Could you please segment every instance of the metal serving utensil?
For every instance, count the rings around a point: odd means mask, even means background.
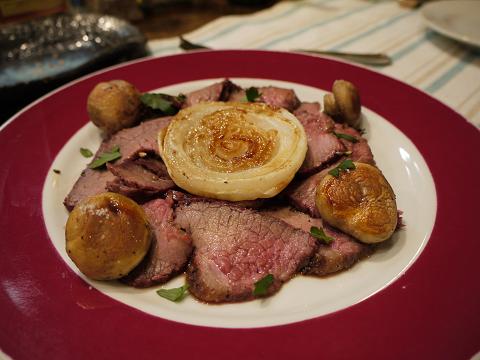
[[[323,50],[297,49],[296,52],[301,52],[314,54],[331,56],[340,58],[367,65],[380,66],[384,66],[392,64],[392,59],[388,55],[381,53],[361,53],[343,52]],[[200,44],[193,43],[180,36],[180,46],[183,50],[212,49]]]

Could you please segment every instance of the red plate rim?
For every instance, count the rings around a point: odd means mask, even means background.
[[[285,52],[228,50],[224,51],[204,51],[136,61],[104,70],[78,80],[42,98],[15,116],[0,130],[0,159],[3,164],[0,177],[1,198],[0,221],[2,232],[2,252],[0,256],[0,316],[2,323],[0,348],[15,359],[42,358],[112,358],[165,356],[224,357],[231,359],[299,357],[305,355],[329,358],[347,357],[364,358],[469,358],[480,349],[478,334],[480,284],[475,266],[480,248],[475,224],[478,212],[476,205],[480,200],[478,181],[480,174],[477,157],[480,132],[456,112],[428,95],[401,82],[364,68],[326,58]],[[142,91],[188,81],[223,77],[248,77],[288,81],[326,89],[338,78],[348,79],[362,88],[362,103],[391,122],[411,139],[425,158],[435,181],[438,204],[435,227],[423,253],[404,275],[379,293],[349,308],[318,318],[288,325],[253,329],[222,329],[186,325],[154,317],[119,303],[91,288],[71,271],[56,252],[47,235],[41,212],[41,193],[46,173],[62,146],[87,120],[85,100],[92,87],[101,80],[122,79],[132,82]]]

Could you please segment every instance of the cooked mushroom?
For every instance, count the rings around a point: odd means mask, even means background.
[[[336,120],[344,122],[353,127],[357,127],[359,124],[361,109],[360,97],[358,89],[352,83],[345,80],[336,80],[333,85],[332,89],[332,93],[329,93],[324,96],[324,112],[331,116]]]
[[[91,121],[104,132],[107,136],[127,127],[135,125],[141,113],[141,106],[140,94],[134,85],[122,80],[113,80],[111,81],[98,83],[90,93],[87,102],[87,109]]]
[[[316,189],[316,206],[323,220],[360,240],[365,243],[376,243],[388,239],[393,233],[397,225],[397,207],[393,190],[379,169],[372,165],[354,162],[351,171],[340,171],[336,177],[330,174],[322,179]]]

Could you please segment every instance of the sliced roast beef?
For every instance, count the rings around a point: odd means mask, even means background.
[[[272,106],[284,108],[292,112],[301,104],[295,93],[292,89],[288,89],[270,86],[267,87],[260,87],[258,90],[261,95],[260,97],[260,101]]]
[[[274,207],[263,210],[262,213],[263,213],[276,218],[284,221],[294,227],[302,230],[308,233],[310,233],[311,226],[315,226],[321,228],[323,227],[323,223],[322,219],[318,218],[314,218],[310,216],[303,212],[296,210],[289,206],[283,205],[278,206]]]
[[[115,176],[109,171],[105,169],[96,170],[85,168],[69,193],[64,200],[64,204],[68,211],[72,211],[76,204],[87,197],[105,192],[107,184],[115,179]]]
[[[223,89],[223,82],[219,82],[209,86],[186,94],[186,100],[183,106],[188,107],[195,105],[202,102],[213,101],[218,101],[220,97],[221,93]]]
[[[350,236],[343,233],[329,226],[319,218],[313,218],[306,214],[292,209],[288,207],[281,207],[267,211],[268,214],[284,221],[292,226],[309,233],[312,226],[325,230],[325,234],[333,239],[330,244],[320,243],[307,265],[302,269],[302,273],[309,275],[321,276],[330,274],[347,269],[354,265],[357,261],[372,253],[373,248],[358,242]]]
[[[152,120],[146,121],[135,127],[121,130],[115,134],[109,139],[103,142],[96,154],[95,159],[103,153],[110,150],[116,146],[119,147],[122,157],[115,162],[120,162],[135,157],[141,152],[158,154],[158,147],[157,142],[158,132],[170,123],[171,117],[162,117]]]
[[[136,287],[147,287],[159,284],[163,284],[177,274],[183,271],[188,261],[192,250],[192,246],[190,237],[173,223],[173,202],[172,197],[165,199],[155,199],[143,205],[146,214],[152,230],[152,244],[149,251],[146,256],[142,261],[135,269],[121,280],[127,284]]]
[[[308,150],[303,164],[298,172],[305,175],[313,173],[324,167],[330,162],[345,152],[346,148],[342,143],[332,132],[334,125],[333,120],[327,115],[320,111],[320,103],[302,103],[299,108],[295,110],[294,114],[304,127],[307,137]]]
[[[135,127],[121,130],[108,139],[103,141],[93,160],[101,156],[102,153],[109,151],[116,146],[118,146],[122,157],[114,162],[118,165],[127,160],[132,159],[137,157],[139,153],[154,153],[158,154],[157,137],[160,130],[169,124],[171,117],[164,117],[144,122]],[[94,169],[87,168],[82,173],[65,199],[64,204],[68,210],[72,210],[75,205],[84,198],[104,192],[108,191],[107,184],[116,182],[114,174],[104,168]],[[123,193],[127,193],[128,187],[121,183],[118,185],[125,188]]]
[[[286,196],[289,202],[297,209],[308,214],[313,217],[319,218],[320,216],[315,204],[316,190],[317,186],[320,181],[325,175],[327,170],[324,170],[305,179],[301,180],[297,180],[293,182],[289,185],[285,191]]]
[[[224,81],[220,82],[192,92],[186,94],[186,99],[182,107],[188,107],[202,102],[217,101],[227,101],[229,98],[232,92],[239,90],[240,88],[229,80],[225,79]]]
[[[302,102],[298,108],[293,113],[302,124],[305,129],[313,127],[325,132],[330,132],[334,129],[335,123],[331,117],[325,114],[321,111],[321,107],[320,103],[316,102]]]
[[[299,173],[306,175],[311,174],[323,168],[340,156],[345,152],[345,148],[336,136],[331,133],[320,131],[322,130],[312,128],[307,130],[307,140],[308,148],[305,159],[299,171]]]
[[[168,174],[166,167],[160,158],[152,157],[144,157],[146,158],[128,159],[120,163],[107,164],[108,170],[115,175],[115,179],[107,183],[107,189],[110,191],[120,193],[129,197],[143,201],[153,195],[164,192],[175,187],[175,183],[171,179]]]
[[[291,111],[295,110],[300,104],[300,102],[293,90],[270,86],[268,87],[260,87],[257,89],[260,96],[257,101],[262,102],[274,107],[281,107]],[[238,88],[232,91],[228,101],[243,102],[247,101],[246,92],[244,89]]]
[[[166,194],[172,197],[176,202],[180,202],[184,203],[189,204],[193,202],[222,202],[228,205],[247,208],[259,208],[265,203],[265,199],[246,200],[240,201],[235,201],[219,200],[211,198],[195,195],[176,190],[171,190]]]
[[[231,93],[228,99],[228,101],[233,102],[245,102],[247,101],[246,92],[244,89],[240,88],[238,88]]]
[[[329,245],[321,245],[311,258],[308,264],[302,269],[302,273],[308,275],[323,276],[347,269],[351,267],[360,260],[373,253],[374,247],[355,241],[352,237],[333,228],[324,223],[323,228],[326,235],[335,240]]]
[[[348,156],[354,161],[371,164],[371,165],[375,165],[374,157],[366,139],[355,129],[345,124],[335,124],[335,128],[334,131],[338,134],[345,134],[353,137],[356,139],[356,143],[346,139],[340,139],[345,147],[347,151],[351,151],[351,155]]]
[[[266,295],[272,295],[301,268],[305,265],[316,248],[316,241],[312,236],[302,230],[296,229],[282,221],[250,209],[213,202],[195,202],[181,205],[176,210],[176,223],[190,233],[195,248],[192,259],[187,270],[187,280],[190,286],[189,291],[200,300],[217,303],[254,299],[253,291],[255,283],[269,274],[273,275],[273,283],[268,287]]]

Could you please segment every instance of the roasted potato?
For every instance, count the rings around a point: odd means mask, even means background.
[[[151,239],[148,221],[142,208],[132,200],[122,195],[108,192],[87,198],[79,203],[70,214],[66,226],[66,250],[68,255],[84,275],[95,280],[108,280],[120,278],[126,275],[141,261],[148,251]]]
[[[124,128],[134,126],[139,118],[142,106],[139,92],[134,85],[122,80],[113,80],[111,81],[98,83],[90,93],[87,102],[87,110],[91,121],[107,135],[112,134]]]

